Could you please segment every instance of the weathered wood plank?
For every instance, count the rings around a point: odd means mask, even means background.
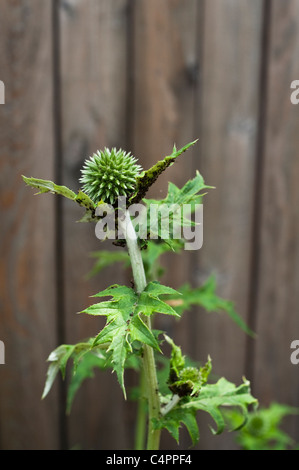
[[[144,167],[148,168],[158,160],[171,153],[174,142],[178,148],[195,139],[194,131],[195,93],[197,77],[197,47],[196,40],[197,2],[192,0],[187,3],[181,0],[151,1],[142,0],[135,2],[134,21],[134,40],[133,107],[132,138],[134,154],[139,157]],[[167,194],[169,180],[182,187],[189,178],[194,176],[193,157],[199,149],[195,149],[182,156],[176,163],[163,174],[150,190],[147,197],[162,198]],[[175,254],[165,255],[164,264],[166,271],[163,282],[174,287],[179,287],[190,279],[189,267],[192,253],[186,252],[179,257]],[[157,317],[156,322],[157,327],[168,332],[186,353],[193,353],[188,334],[191,328],[190,317],[186,314],[179,324],[169,318]],[[176,448],[176,442],[165,432],[162,436],[162,448]],[[187,447],[190,443],[190,439],[182,432],[181,445]]]
[[[200,142],[200,157],[196,163],[207,183],[216,187],[206,197],[204,207],[204,239],[203,246],[193,266],[194,274],[193,284],[200,284],[213,273],[216,277],[219,295],[235,302],[237,311],[246,320],[249,291],[251,243],[251,231],[253,204],[254,178],[258,115],[260,56],[262,13],[262,2],[254,0],[230,1],[215,0],[204,4],[204,34],[202,51],[202,86],[198,91],[198,104],[197,125]],[[225,314],[221,315],[201,313],[193,330],[197,338],[197,355],[204,361],[209,353],[212,357],[214,373],[224,376],[228,379],[240,383],[244,370],[246,336]],[[211,437],[210,432],[202,429],[201,448],[218,448],[231,446],[231,439],[228,435],[218,438]]]
[[[298,238],[299,234],[299,219],[298,212],[299,190],[298,186],[299,162],[298,156],[299,134],[298,106],[292,105],[290,99],[291,92],[290,83],[299,77],[299,3],[291,0],[284,2],[274,0],[272,4],[267,81],[267,99],[263,162],[263,183],[261,205],[261,220],[259,246],[260,255],[258,277],[257,307],[256,314],[258,338],[255,345],[254,358],[255,369],[254,380],[254,389],[262,405],[268,405],[272,400],[299,407],[298,391],[299,383],[298,367],[290,363],[290,345],[293,340],[298,338],[299,326],[298,308],[299,300]],[[298,417],[289,421],[289,429],[298,442]]]
[[[162,3],[155,0],[151,2],[140,1],[135,3],[134,49],[135,65],[134,73],[133,144],[135,154],[139,157],[148,165],[152,164],[172,151],[173,144],[183,145],[193,138],[194,86],[196,67],[195,46],[196,2],[192,1],[186,10],[182,1],[169,0]],[[156,197],[163,196],[167,190],[167,181],[175,178],[177,184],[185,184],[185,173],[182,169],[182,164],[187,174],[191,175],[192,167],[191,150],[185,157],[185,161],[175,165],[159,178],[152,191]]]
[[[47,368],[46,362],[49,352],[56,346],[55,285],[54,200],[51,196],[33,197],[34,192],[25,186],[20,175],[35,176],[49,178],[53,177],[54,164],[52,112],[52,39],[51,3],[37,0],[29,2],[20,0],[19,2],[1,1],[0,30],[0,74],[6,86],[6,104],[0,106],[1,180],[1,215],[0,254],[1,258],[0,281],[1,313],[0,339],[5,343],[5,365],[0,365],[0,445],[2,449],[26,450],[31,449],[58,449],[59,445],[57,394],[55,389],[48,400],[40,402]]]
[[[79,186],[80,169],[85,159],[102,147],[126,147],[127,33],[127,0],[117,0],[113,2],[109,0],[76,1],[61,2],[60,16],[61,22],[61,83],[63,118],[63,183],[77,191]],[[64,239],[66,342],[77,342],[83,338],[97,334],[104,322],[84,315],[75,314],[94,301],[88,297],[115,282],[124,282],[123,274],[112,270],[90,281],[85,281],[84,277],[92,267],[92,261],[88,256],[91,251],[110,248],[110,241],[103,245],[95,238],[94,225],[88,224],[75,224],[82,214],[79,209],[66,201],[64,205]],[[97,378],[85,384],[79,393],[69,420],[69,446],[77,445],[84,449],[104,449],[132,447],[132,436],[124,430],[125,422],[123,397],[115,375],[108,372],[104,374],[97,374]]]

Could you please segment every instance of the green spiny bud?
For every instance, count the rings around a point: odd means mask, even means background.
[[[197,368],[193,367],[187,367],[182,370],[180,374],[180,380],[185,381],[190,381],[194,383],[198,382],[200,380],[200,376],[199,371]]]
[[[137,164],[137,159],[133,157],[130,153],[114,148],[110,150],[105,147],[104,151],[99,151],[85,161],[84,165],[81,171],[82,176],[79,182],[83,184],[83,190],[96,204],[101,200],[108,203],[114,204],[118,196],[129,196],[136,187],[136,179],[142,170],[141,166]]]

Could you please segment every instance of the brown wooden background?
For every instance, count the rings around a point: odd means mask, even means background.
[[[194,359],[205,360],[208,353],[213,357],[214,372],[240,383],[244,374],[252,381],[253,392],[264,406],[275,400],[299,407],[299,368],[290,363],[290,342],[299,337],[299,158],[299,108],[290,103],[290,82],[299,78],[299,0],[0,0],[0,78],[6,85],[6,104],[0,107],[1,203],[0,339],[5,342],[6,364],[0,366],[0,448],[5,449],[54,449],[79,447],[85,449],[132,449],[135,405],[124,403],[115,376],[108,372],[86,382],[76,399],[72,415],[66,418],[64,411],[65,387],[57,384],[45,402],[40,400],[46,372],[46,359],[50,351],[62,342],[75,342],[96,332],[99,327],[97,320],[76,315],[90,301],[88,296],[113,282],[128,282],[128,274],[111,269],[88,282],[83,278],[93,264],[87,253],[100,247],[92,225],[75,223],[83,212],[72,204],[50,195],[36,197],[21,181],[21,174],[55,180],[76,190],[82,160],[99,148],[114,146],[132,150],[145,168],[171,151],[174,141],[179,147],[198,137],[200,143],[167,172],[155,185],[152,194],[164,196],[168,179],[180,186],[199,169],[207,183],[217,187],[206,197],[204,211],[204,245],[200,251],[167,258],[165,282],[175,287],[186,281],[198,286],[212,273],[216,274],[219,294],[234,301],[240,314],[258,334],[257,340],[250,340],[225,315],[207,314],[194,309],[179,324],[170,320],[162,325]],[[234,448],[232,435],[212,437],[204,417],[199,449]],[[299,441],[298,417],[288,420],[287,430]],[[175,444],[164,434],[163,448],[175,448]],[[188,448],[189,438],[182,432],[181,448]],[[127,380],[133,384],[135,377],[128,375]]]

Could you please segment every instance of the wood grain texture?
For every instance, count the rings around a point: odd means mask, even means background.
[[[40,402],[47,368],[46,360],[56,341],[55,309],[54,216],[54,199],[50,196],[38,197],[22,182],[21,174],[52,178],[54,168],[52,110],[52,51],[51,6],[49,2],[29,1],[2,1],[0,23],[0,62],[1,78],[6,86],[6,104],[0,107],[1,185],[1,227],[0,242],[1,250],[0,289],[1,320],[0,325],[0,339],[5,342],[6,364],[0,366],[0,445],[2,449],[26,450],[31,449],[51,449],[59,447],[57,400],[56,388],[48,400]]]
[[[134,76],[133,143],[134,153],[149,166],[170,153],[174,143],[181,147],[194,137],[193,133],[194,81],[196,77],[195,33],[196,21],[196,2],[191,1],[188,9],[184,9],[184,3],[180,0],[169,0],[162,3],[157,1],[148,2],[142,1],[135,2],[134,21]],[[191,175],[192,165],[191,151],[180,166],[176,164],[163,175],[159,179],[152,190],[156,197],[167,193],[167,180],[176,178],[176,184],[185,184],[185,173]]]
[[[79,186],[80,169],[86,159],[99,149],[106,147],[126,147],[127,39],[127,0],[108,1],[82,0],[61,2],[60,14],[61,34],[61,85],[62,99],[63,183],[77,191]],[[65,306],[66,342],[73,343],[97,334],[103,326],[103,320],[75,314],[95,302],[90,296],[116,282],[124,283],[123,274],[112,270],[87,281],[84,277],[94,265],[88,254],[92,251],[110,248],[111,242],[101,243],[96,237],[94,224],[81,224],[76,222],[81,216],[81,210],[65,201],[63,221],[65,294]],[[68,423],[69,429],[69,447],[76,446],[85,449],[108,449],[116,445],[120,448],[133,446],[130,442],[130,433],[124,432],[125,417],[123,396],[114,373],[98,373],[95,380],[86,382],[78,394]]]
[[[149,2],[142,0],[134,3],[134,32],[133,43],[134,51],[132,139],[134,154],[139,157],[144,167],[148,168],[158,160],[171,153],[174,142],[178,148],[197,138],[194,132],[195,94],[198,72],[196,36],[197,16],[197,1],[188,1],[188,8],[183,0],[169,0],[162,2],[155,0]],[[163,198],[167,194],[168,180],[181,187],[193,176],[193,159],[198,149],[194,148],[179,158],[177,162],[163,174],[159,178],[150,190],[146,197]],[[186,252],[182,255],[170,254],[164,256],[163,263],[166,269],[162,282],[177,288],[190,280],[189,266],[192,254]],[[179,324],[166,316],[157,316],[155,326],[167,332],[186,351],[192,355],[193,350],[189,340],[189,331],[191,327],[191,316],[185,315]],[[165,431],[162,435],[162,448],[175,448],[176,444]],[[182,447],[190,445],[190,440],[183,431],[181,441]]]
[[[253,208],[256,142],[257,137],[261,33],[262,15],[262,2],[249,0],[243,2],[215,0],[204,4],[204,32],[202,52],[202,87],[199,89],[197,123],[200,142],[200,157],[198,161],[198,168],[203,175],[207,184],[215,186],[215,190],[210,190],[204,201],[204,240],[203,245],[193,266],[194,283],[199,285],[212,274],[215,274],[219,295],[234,302],[238,312],[246,321],[250,274],[251,236]],[[214,373],[241,384],[245,363],[246,335],[234,324],[226,314],[207,314],[202,312],[193,331],[198,331],[197,354],[204,361],[209,353],[212,357]],[[228,434],[214,440],[205,431],[200,444],[200,448],[226,448],[233,445]]]
[[[298,335],[299,272],[298,161],[299,107],[290,103],[291,82],[299,78],[299,6],[297,0],[112,0],[57,0],[57,38],[52,27],[52,2],[37,0],[0,0],[0,79],[5,83],[6,105],[0,105],[0,203],[2,219],[0,238],[0,340],[5,342],[6,364],[0,366],[0,449],[60,449],[64,437],[67,448],[96,449],[128,449],[133,447],[136,404],[125,403],[114,373],[97,373],[95,378],[86,382],[76,397],[71,416],[61,419],[61,396],[56,384],[45,402],[40,400],[45,378],[47,356],[60,342],[73,343],[98,333],[104,321],[75,314],[92,303],[91,295],[115,282],[129,285],[132,273],[111,268],[90,281],[84,278],[94,264],[87,254],[94,250],[114,248],[95,239],[94,225],[76,223],[82,214],[81,209],[65,199],[58,205],[52,195],[37,196],[22,183],[21,174],[54,180],[59,174],[61,182],[77,192],[82,162],[99,148],[116,146],[132,151],[145,169],[171,152],[174,143],[179,147],[199,137],[199,143],[163,174],[148,193],[149,197],[161,198],[166,195],[168,180],[181,187],[199,169],[207,183],[217,188],[208,192],[204,202],[204,243],[201,251],[163,257],[166,274],[161,281],[175,288],[186,282],[199,287],[212,272],[216,275],[219,295],[234,301],[239,315],[255,324],[258,338],[251,342],[226,315],[208,314],[197,309],[185,314],[180,322],[157,316],[157,327],[167,331],[189,356],[204,362],[209,353],[213,360],[213,372],[240,383],[246,367],[250,369],[253,391],[263,406],[275,400],[299,407],[298,367],[290,363],[290,344]],[[198,449],[234,449],[233,437],[227,433],[214,438],[207,427],[212,422],[200,414],[201,439]],[[299,441],[298,417],[287,421],[287,430]],[[162,449],[177,449],[173,439],[163,432]],[[188,434],[182,429],[180,447],[186,450],[191,443]],[[136,385],[136,374],[126,373],[126,386]],[[52,61],[53,43],[57,54]]]
[[[299,257],[298,243],[299,229],[299,220],[298,211],[299,191],[298,187],[299,161],[298,157],[299,133],[298,106],[291,105],[290,96],[291,92],[290,83],[299,76],[299,4],[295,1],[281,2],[274,0],[272,4],[270,25],[268,69],[267,76],[267,99],[263,162],[263,187],[261,203],[261,218],[259,248],[260,255],[257,288],[257,309],[256,313],[258,338],[256,342],[254,358],[255,368],[253,383],[255,393],[260,399],[261,404],[266,405],[275,400],[295,406],[299,405],[298,392],[299,382],[298,368],[290,363],[291,350],[290,345],[293,340],[298,338],[299,328],[298,306],[299,302]],[[298,432],[298,416],[289,421],[289,429],[295,439]]]

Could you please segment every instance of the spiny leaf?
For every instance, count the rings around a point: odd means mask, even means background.
[[[145,315],[150,316],[155,313],[160,313],[180,317],[177,313],[171,306],[157,298],[154,297],[145,291],[140,294],[139,302],[138,300],[137,308],[139,312]]]
[[[144,291],[145,292],[151,296],[155,298],[159,298],[159,296],[164,295],[169,295],[173,294],[176,295],[180,295],[180,293],[174,289],[170,287],[161,284],[157,281],[151,281],[146,287]]]
[[[111,343],[109,347],[108,351],[112,351],[112,357],[113,369],[116,373],[118,378],[119,383],[123,391],[126,400],[126,391],[124,385],[124,368],[125,362],[127,355],[128,350],[131,350],[130,344],[128,340],[128,335],[125,329],[122,329],[119,333],[113,336]]]
[[[52,351],[47,360],[50,364],[48,368],[46,381],[43,393],[41,398],[45,398],[51,389],[57,375],[60,370],[63,380],[65,377],[66,367],[69,360],[72,356],[74,363],[75,368],[79,359],[83,354],[91,349],[91,342],[82,342],[74,345],[68,345],[64,344],[59,346],[53,351]]]
[[[168,194],[164,199],[160,200],[147,199],[143,199],[147,206],[151,204],[166,205],[170,207],[181,206],[184,204],[190,204],[195,201],[198,203],[200,203],[204,194],[202,192],[208,189],[214,189],[214,187],[206,185],[202,176],[197,170],[196,172],[196,176],[192,179],[187,182],[182,188],[178,188],[174,183],[170,182],[168,186]]]
[[[58,185],[52,182],[52,181],[34,178],[29,178],[22,176],[25,183],[30,186],[39,190],[38,194],[49,193],[60,195],[74,201],[86,209],[86,213],[82,220],[80,221],[84,221],[99,220],[95,215],[96,204],[84,193],[80,190],[77,194],[70,189],[65,186]]]
[[[146,277],[149,281],[161,278],[164,271],[164,269],[158,261],[159,257],[165,253],[170,251],[178,253],[183,249],[184,244],[181,240],[177,240],[167,240],[167,242],[155,240],[147,240],[145,248],[141,252],[146,275]],[[110,251],[102,250],[100,251],[93,252],[89,255],[96,260],[95,261],[94,265],[86,277],[90,278],[99,273],[107,267],[119,263],[125,268],[129,266],[129,257],[127,251]]]
[[[238,407],[241,411],[243,415],[243,424],[245,424],[248,416],[248,408],[251,404],[257,406],[257,400],[251,395],[250,388],[250,383],[244,379],[244,383],[237,387],[236,385],[228,381],[224,378],[220,378],[216,384],[208,384],[203,387],[198,397],[192,399],[186,403],[181,405],[183,409],[187,410],[189,409],[206,411],[212,416],[217,426],[216,430],[211,429],[214,433],[219,434],[223,431],[225,424],[224,418],[220,408],[223,406],[227,407],[228,406]]]
[[[235,323],[247,334],[254,337],[255,333],[248,327],[242,318],[238,314],[235,309],[233,302],[223,299],[216,295],[216,284],[215,277],[211,276],[201,287],[196,288],[192,288],[187,284],[178,289],[182,296],[172,295],[171,296],[168,302],[180,315],[195,305],[201,306],[208,312],[226,312]]]
[[[168,344],[172,347],[170,363],[170,369],[172,369],[178,377],[183,368],[185,367],[185,358],[182,354],[181,348],[175,344],[173,340],[168,336],[165,333],[164,337]]]
[[[93,344],[94,346],[105,343],[109,343],[113,340],[114,336],[121,334],[125,331],[124,324],[123,320],[118,317],[116,317],[111,321],[105,325],[105,326],[96,337]]]
[[[161,255],[167,252],[172,251],[178,253],[182,250],[184,245],[181,240],[172,240],[172,244],[171,246],[167,243],[160,241],[148,240],[146,248],[141,252],[146,275],[146,278],[150,280],[162,278],[161,277],[164,272],[164,269],[158,261]]]
[[[67,394],[67,405],[66,410],[67,414],[70,414],[72,405],[76,394],[83,382],[88,378],[94,378],[94,369],[98,368],[102,370],[106,369],[110,364],[108,360],[108,356],[101,351],[96,353],[93,350],[87,353],[77,361],[76,367],[74,366],[71,374],[70,381]]]
[[[108,267],[117,263],[121,263],[126,267],[129,263],[129,257],[127,252],[123,251],[111,251],[101,250],[103,251],[92,252],[90,256],[96,260],[94,266],[90,272],[87,276],[87,278],[90,278],[102,271],[104,268]]]
[[[131,204],[138,203],[143,199],[149,188],[166,169],[173,164],[177,157],[186,151],[198,141],[196,140],[193,142],[189,143],[181,149],[177,151],[176,147],[174,146],[172,154],[170,156],[166,156],[163,160],[157,162],[154,166],[147,170],[142,172],[137,178],[136,181],[137,182],[136,189],[131,198],[130,201]]]
[[[197,422],[196,417],[196,410],[191,410],[187,412],[180,407],[177,407],[168,413],[159,420],[154,420],[154,429],[162,429],[164,428],[168,430],[172,437],[176,440],[177,444],[179,444],[179,431],[182,423],[186,426],[192,441],[192,445],[196,445],[199,440],[199,431]]]
[[[224,414],[227,407],[240,408],[243,418],[242,426],[244,425],[248,416],[250,405],[257,406],[257,400],[251,395],[250,390],[249,382],[245,380],[243,384],[238,387],[234,384],[229,382],[222,377],[216,384],[205,384],[197,397],[188,396],[181,399],[176,406],[158,420],[154,420],[153,424],[156,429],[166,428],[175,439],[179,443],[179,432],[180,424],[184,423],[188,430],[193,444],[196,444],[199,439],[199,433],[196,418],[196,414],[198,410],[207,412],[213,419],[217,426],[216,430],[210,428],[214,434],[220,434],[225,429],[225,423]]]
[[[79,190],[78,194],[76,195],[75,200],[80,206],[85,207],[88,211],[92,211],[95,209],[95,205],[94,203],[88,195]]]
[[[112,357],[113,369],[116,371],[119,382],[125,395],[124,380],[124,366],[128,354],[132,349],[132,342],[138,341],[160,351],[159,345],[153,333],[142,320],[140,314],[150,315],[156,312],[178,315],[173,309],[158,297],[173,294],[175,290],[155,282],[148,284],[144,291],[139,295],[131,288],[125,286],[113,285],[95,295],[94,297],[112,297],[112,300],[105,301],[92,305],[82,312],[92,315],[99,315],[107,317],[107,322],[105,326],[97,336],[94,341],[93,346],[99,345],[105,343],[110,343],[108,351],[112,351]]]
[[[151,239],[161,239],[170,244],[178,241],[183,240],[184,230],[181,228],[194,226],[197,224],[192,220],[191,215],[198,209],[197,205],[202,203],[203,191],[213,187],[205,185],[203,178],[197,170],[195,178],[189,181],[180,189],[176,187],[173,183],[169,183],[168,193],[165,199],[159,201],[148,199],[143,200],[147,208],[149,235]]]
[[[108,320],[110,321],[116,317],[122,315],[123,311],[123,306],[120,302],[116,301],[106,301],[108,302],[103,302],[96,304],[94,304],[82,311],[81,313],[85,313],[90,315],[99,316],[107,316]]]
[[[101,364],[103,367],[108,357],[101,347],[107,347],[107,345],[102,346],[100,345],[93,346],[94,338],[91,338],[87,341],[78,343],[73,345],[67,344],[61,345],[49,354],[48,361],[50,364],[48,368],[46,381],[42,397],[43,399],[47,396],[51,389],[58,372],[60,371],[63,379],[65,379],[66,367],[70,359],[72,360],[72,376],[76,374],[82,360],[87,354],[92,354],[97,356],[97,358],[101,359]]]
[[[153,281],[148,284],[144,290],[140,295],[137,306],[137,310],[142,313],[149,316],[156,312],[159,313],[177,316],[179,316],[175,310],[169,305],[165,302],[158,298],[162,295],[169,295],[174,294],[179,295],[179,293],[173,289],[169,287],[161,285],[158,281]]]
[[[129,301],[133,301],[134,304],[136,298],[136,294],[133,289],[126,286],[121,286],[117,284],[115,284],[102,291],[101,291],[93,296],[94,297],[107,297],[111,296],[112,297],[116,300],[123,298],[129,298]]]
[[[146,344],[150,346],[160,352],[160,348],[158,343],[155,337],[151,331],[145,324],[142,320],[139,315],[135,315],[132,320],[130,326],[130,331],[131,337],[135,340],[139,341]]]
[[[162,285],[156,281],[153,281],[148,284],[144,290],[139,296],[133,289],[126,286],[113,285],[95,295],[94,297],[103,297],[110,296],[114,298],[112,300],[92,305],[81,312],[93,315],[107,315],[108,319],[114,318],[117,315],[123,314],[127,321],[129,319],[127,315],[141,313],[147,315],[151,315],[156,312],[178,316],[175,310],[169,305],[158,297],[162,295],[180,295],[177,291],[167,286]]]
[[[281,429],[282,421],[288,415],[299,415],[299,409],[282,404],[276,403],[271,403],[269,407],[256,410],[249,413],[248,420],[246,424],[239,431],[236,436],[236,439],[242,450],[289,450],[294,447],[295,443],[292,438]],[[240,428],[240,412],[236,409],[234,409],[225,411],[225,416],[234,430]]]
[[[44,390],[42,396],[42,400],[46,397],[51,389],[57,375],[60,370],[64,378],[66,365],[68,361],[74,350],[74,346],[68,345],[62,345],[53,351],[52,351],[47,360],[51,363],[48,368],[46,380]]]
[[[40,179],[34,178],[28,178],[24,176],[22,176],[23,179],[26,184],[30,186],[39,190],[40,191],[36,194],[40,194],[50,192],[54,194],[58,194],[70,199],[73,200],[76,198],[76,194],[71,190],[68,188],[64,186],[57,185],[51,181],[47,180]]]
[[[172,183],[171,190],[169,196],[173,203],[182,205],[183,204],[188,204],[195,200],[199,203],[203,195],[202,192],[208,189],[214,189],[214,187],[206,185],[202,176],[197,170],[196,172],[196,176],[192,179],[187,182],[178,192],[176,188],[174,191],[174,186]]]

